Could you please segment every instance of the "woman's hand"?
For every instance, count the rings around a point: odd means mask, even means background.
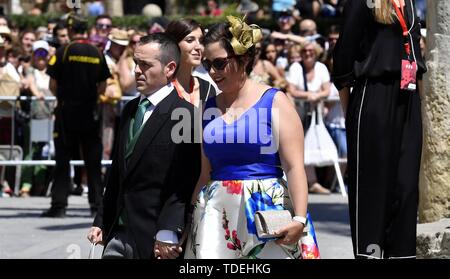
[[[308,92],[307,102],[308,101],[312,103],[312,104],[316,104],[319,100],[320,102],[320,95],[319,97],[318,92]]]
[[[289,245],[298,243],[303,233],[304,227],[305,226],[301,223],[296,221],[292,221],[292,222],[283,228],[276,232],[277,235],[280,235],[280,238],[275,243],[280,244]]]

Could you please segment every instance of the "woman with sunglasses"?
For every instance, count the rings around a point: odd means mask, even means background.
[[[180,97],[186,100],[199,108],[200,103],[203,103],[210,98],[216,96],[216,91],[213,85],[209,82],[199,77],[194,77],[193,72],[196,67],[200,66],[202,59],[204,48],[202,43],[204,32],[199,23],[192,19],[180,19],[169,23],[166,29],[165,33],[171,36],[178,44],[181,51],[180,64],[177,73],[177,77],[174,83],[174,85]]]
[[[202,171],[193,196],[193,221],[186,249],[185,258],[222,258],[226,259],[247,258],[282,258],[319,257],[315,241],[311,238],[310,247],[301,247],[305,254],[301,256],[298,245],[306,223],[307,199],[307,190],[306,177],[303,164],[303,132],[300,120],[290,101],[284,93],[268,86],[251,80],[248,76],[253,68],[255,56],[255,44],[259,42],[262,36],[260,28],[255,25],[249,26],[238,18],[228,16],[228,22],[213,25],[205,37],[205,57],[203,65],[222,92],[218,96],[207,101],[203,117],[203,138]],[[260,239],[257,234],[254,217],[255,212],[259,210],[282,210],[293,206],[295,218],[276,233],[278,239]],[[283,169],[286,173],[289,183],[289,191],[283,178]],[[251,132],[257,130],[257,136]]]

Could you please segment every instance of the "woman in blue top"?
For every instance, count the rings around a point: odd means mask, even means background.
[[[227,23],[221,23],[213,26],[204,38],[205,50],[204,66],[223,93],[205,103],[203,118],[203,144],[202,173],[193,196],[194,208],[193,220],[186,248],[185,258],[288,258],[319,257],[315,238],[310,236],[310,243],[306,243],[301,252],[299,245],[306,221],[307,207],[307,185],[303,162],[303,132],[301,122],[295,109],[285,94],[268,86],[253,81],[248,78],[254,64],[255,44],[261,40],[261,30],[255,25],[249,26],[239,19],[229,15]],[[257,236],[254,221],[254,213],[259,210],[282,210],[291,206],[296,217],[293,221],[278,232],[279,239],[261,239]],[[283,178],[283,169],[287,175],[289,183],[289,191]]]

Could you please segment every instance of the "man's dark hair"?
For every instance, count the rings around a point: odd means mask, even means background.
[[[66,23],[63,21],[58,21],[54,28],[53,29],[53,38],[56,38],[57,36],[57,31],[61,30],[66,29],[68,28]]]
[[[99,15],[95,18],[95,22],[96,24],[98,20],[103,19],[109,19],[112,23],[112,17],[110,15],[106,14],[101,14],[103,15]]]
[[[7,25],[11,30],[12,24],[12,23],[9,17],[3,14],[1,16],[0,14],[0,18],[2,18],[6,20],[7,21]]]
[[[160,45],[160,60],[161,64],[165,66],[173,60],[176,64],[176,69],[172,77],[174,78],[176,75],[179,67],[180,57],[180,49],[178,45],[171,37],[166,34],[162,33],[156,33],[147,35],[140,38],[139,44],[144,45],[152,43],[156,43]]]
[[[47,24],[58,23],[59,21],[59,19],[57,18],[50,18],[47,20]]]
[[[328,34],[339,34],[340,32],[340,26],[338,25],[331,25],[328,30]]]

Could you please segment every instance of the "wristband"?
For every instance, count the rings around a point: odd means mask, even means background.
[[[306,225],[307,219],[305,217],[299,216],[295,216],[291,219],[294,221],[296,221],[303,224],[305,227]]]

